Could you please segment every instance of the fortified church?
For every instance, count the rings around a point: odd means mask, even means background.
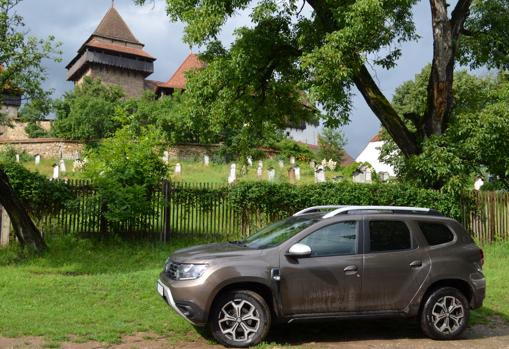
[[[144,49],[144,45],[134,35],[114,6],[112,6],[101,21],[96,29],[80,48],[77,54],[67,66],[67,79],[79,85],[86,76],[98,79],[107,84],[113,84],[121,86],[128,97],[138,97],[146,90],[151,90],[160,95],[172,94],[175,89],[184,89],[186,84],[185,72],[193,69],[202,68],[204,65],[195,54],[190,54],[172,76],[165,82],[156,81],[147,79],[154,71],[154,57]]]

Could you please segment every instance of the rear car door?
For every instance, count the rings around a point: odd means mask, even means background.
[[[424,249],[420,247],[411,221],[389,217],[385,218],[376,217],[363,220],[365,234],[363,267],[362,276],[362,293],[360,303],[361,309],[365,311],[400,311],[405,309],[416,294],[430,272],[431,266],[429,255]]]
[[[357,310],[361,286],[362,255],[360,254],[361,242],[360,226],[361,220],[349,220],[321,226],[298,242],[308,245],[312,251],[311,256],[303,258],[295,258],[282,255],[280,265],[280,295],[285,315],[334,313]]]

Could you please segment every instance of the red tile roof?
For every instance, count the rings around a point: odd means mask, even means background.
[[[203,68],[205,65],[205,63],[199,59],[199,58],[196,54],[190,53],[184,61],[176,71],[166,83],[161,86],[162,87],[181,89],[185,89],[186,83],[185,73],[191,70]]]
[[[146,58],[153,60],[155,60],[155,58],[143,50],[144,49],[130,47],[118,44],[108,43],[100,41],[96,39],[92,39],[83,46],[89,47],[107,50],[108,51],[118,52]]]
[[[378,134],[374,136],[373,136],[369,142],[371,143],[372,142],[377,142],[381,141],[380,135]]]

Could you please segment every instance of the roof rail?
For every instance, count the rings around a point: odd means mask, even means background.
[[[335,205],[323,205],[321,206],[315,206],[309,207],[295,213],[293,216],[298,216],[303,214],[310,213],[319,212],[325,210],[336,210],[347,206]]]
[[[352,211],[387,211],[403,213],[412,214],[442,215],[441,213],[433,209],[418,207],[391,206],[390,206],[343,206],[332,211],[328,213],[323,216],[324,219],[333,217],[339,214],[346,214]]]

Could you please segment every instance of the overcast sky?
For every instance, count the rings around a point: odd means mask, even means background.
[[[52,34],[62,43],[63,57],[62,63],[46,62],[49,78],[46,86],[54,89],[57,97],[74,86],[66,80],[66,71],[65,67],[74,56],[79,48],[95,29],[111,4],[111,0],[24,0],[18,8],[18,13],[25,18],[25,22],[32,34],[42,38]],[[154,73],[148,79],[166,81],[191,50],[182,40],[184,24],[180,23],[170,23],[166,15],[164,0],[148,1],[147,5],[140,7],[134,5],[132,0],[116,0],[116,7],[135,35],[145,46],[145,50],[157,58]],[[420,41],[405,44],[403,48],[403,56],[398,63],[397,68],[389,71],[378,69],[373,73],[383,92],[392,97],[394,89],[404,81],[411,79],[432,59],[432,43],[429,8],[428,2],[421,0],[414,10],[414,14],[418,32],[421,37]],[[353,157],[357,156],[372,136],[376,134],[380,127],[380,123],[360,96],[356,96],[350,124],[343,128],[348,140],[346,149]],[[248,13],[242,13],[228,22],[222,35],[224,43],[232,42],[232,29],[249,23]]]

